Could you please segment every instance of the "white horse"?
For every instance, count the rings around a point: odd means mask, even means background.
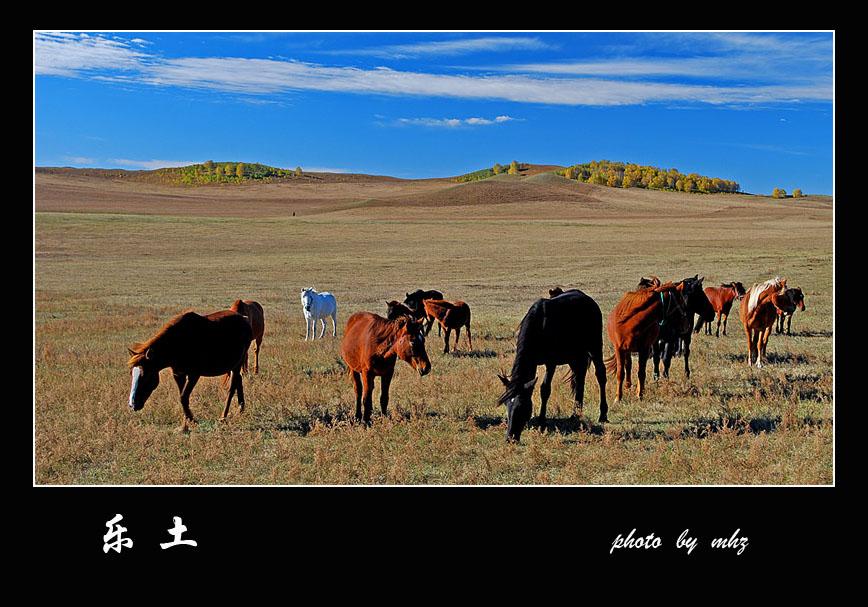
[[[316,325],[319,320],[322,324],[322,329],[319,337],[322,338],[326,329],[326,323],[325,318],[331,315],[333,327],[333,336],[336,336],[337,303],[334,297],[331,293],[325,292],[319,293],[312,287],[302,288],[300,295],[306,323],[306,331],[305,342],[310,337],[311,341],[316,340]]]

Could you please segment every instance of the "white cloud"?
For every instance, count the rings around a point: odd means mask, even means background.
[[[730,56],[664,60],[638,59],[512,66],[510,73],[475,75],[438,74],[382,68],[331,67],[291,60],[221,57],[162,59],[133,48],[133,43],[82,34],[56,34],[38,33],[34,35],[34,72],[38,75],[91,76],[110,81],[162,87],[190,88],[265,97],[308,91],[506,101],[524,103],[597,106],[660,103],[752,104],[809,100],[832,101],[833,87],[823,64],[812,72],[813,78],[772,79],[750,86],[734,77],[749,68],[752,74],[775,72],[766,64],[758,65],[763,56],[741,52]],[[496,47],[500,44],[528,44],[529,38],[483,38],[472,40],[412,45],[416,52],[439,52]],[[777,38],[748,37],[755,45],[763,45],[769,56],[776,57],[776,67],[799,63],[784,53],[787,47]],[[698,76],[709,75],[732,79],[733,85],[686,83],[655,80],[664,76]],[[712,38],[722,47],[737,48],[740,38],[720,36]],[[818,47],[809,46],[806,55],[832,60],[830,54],[823,55]]]
[[[180,161],[155,159],[147,160],[117,159],[109,159],[110,163],[121,166],[151,170],[155,169],[188,166],[201,163],[203,161]]]
[[[405,125],[431,127],[438,128],[455,128],[469,126],[485,126],[514,120],[518,120],[507,116],[499,116],[493,119],[477,117],[463,118],[443,118],[439,119],[433,118],[401,118],[396,121],[398,125]]]

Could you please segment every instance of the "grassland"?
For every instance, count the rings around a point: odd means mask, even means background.
[[[34,483],[71,485],[281,484],[502,485],[818,485],[834,483],[833,266],[832,202],[828,197],[781,200],[742,195],[703,196],[605,188],[544,175],[464,184],[386,180],[225,188],[164,188],[53,175],[37,177],[35,226]],[[566,383],[556,382],[549,405],[549,430],[542,432],[532,424],[519,445],[505,444],[505,412],[496,403],[502,388],[495,374],[510,367],[515,353],[514,332],[530,304],[554,285],[580,288],[599,302],[605,316],[640,277],[654,274],[667,281],[700,274],[709,285],[737,279],[747,285],[779,275],[805,291],[807,311],[795,313],[792,336],[773,336],[769,348],[772,364],[760,370],[746,367],[746,342],[736,313],[724,338],[694,336],[689,381],[676,358],[670,380],[650,381],[646,398],[613,404],[614,380],[609,381],[610,424],[596,424],[599,394],[594,380],[586,383],[584,418],[574,418]],[[201,380],[191,399],[200,427],[183,434],[177,392],[168,372],[142,412],[128,411],[127,345],[152,336],[170,317],[189,309],[205,313],[228,307],[236,298],[255,299],[264,306],[267,321],[259,374],[245,378],[246,412],[218,424],[223,398],[217,378]],[[422,379],[400,362],[392,386],[389,416],[376,415],[370,429],[353,425],[354,395],[339,349],[344,322],[353,311],[385,312],[385,302],[417,288],[441,290],[447,299],[468,301],[473,311],[473,352],[463,336],[458,352],[445,355],[435,330],[427,344],[433,372]],[[335,293],[339,307],[338,337],[306,344],[298,293],[303,285]]]

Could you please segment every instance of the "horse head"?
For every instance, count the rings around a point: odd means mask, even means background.
[[[393,347],[398,357],[405,361],[422,376],[430,372],[431,364],[425,346],[425,339],[421,324],[407,316],[402,315],[398,320],[400,325],[397,332],[397,338]]]
[[[402,316],[408,316],[411,318],[415,318],[415,314],[413,310],[395,300],[390,301],[386,301],[387,311],[386,317],[390,320],[395,320]]]
[[[564,293],[563,289],[561,287],[557,286],[548,290],[550,298],[553,298],[558,296]]]
[[[730,283],[731,288],[732,288],[735,295],[735,300],[741,300],[745,296],[746,292],[745,288],[741,282],[734,282],[736,281]]]
[[[643,277],[640,280],[637,286],[637,290],[652,288],[656,288],[660,286],[661,282],[659,278],[655,276],[651,276],[651,277],[647,279]]]
[[[130,369],[132,384],[129,399],[129,406],[131,411],[140,411],[149,397],[158,385],[160,380],[159,376],[161,368],[155,361],[156,357],[153,351],[153,347],[148,347],[143,350],[137,347],[133,349],[127,349],[131,357],[128,363]]]
[[[707,322],[713,321],[715,317],[715,311],[712,305],[704,291],[703,286],[704,277],[700,278],[697,273],[693,278],[688,278],[683,280],[684,288],[683,293],[685,304],[685,309],[688,315],[699,314],[702,319]]]
[[[506,389],[497,402],[506,405],[508,421],[506,442],[519,442],[521,432],[532,415],[532,394],[537,381],[536,377],[526,382],[514,381],[499,373],[498,377]]]
[[[803,311],[805,310],[804,296],[802,291],[800,287],[796,287],[789,290],[792,296],[792,300],[796,307]]]
[[[313,294],[315,293],[315,289],[312,287],[306,287],[301,289],[300,296],[303,308],[306,312],[310,312],[313,302]]]

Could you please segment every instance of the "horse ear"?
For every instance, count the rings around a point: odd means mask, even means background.
[[[538,378],[534,377],[533,379],[524,384],[523,388],[528,391],[532,391],[533,390]]]
[[[498,372],[497,376],[504,385],[504,386],[508,386],[509,384],[509,380],[503,375],[499,373]]]

